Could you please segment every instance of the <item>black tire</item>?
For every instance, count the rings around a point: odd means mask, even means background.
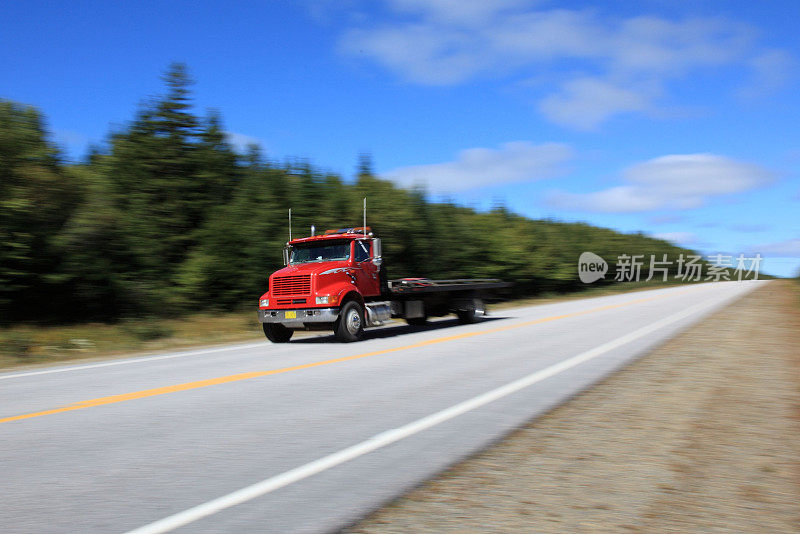
[[[460,310],[456,312],[457,314],[458,320],[460,324],[474,324],[477,320],[476,314],[474,309],[469,310]]]
[[[406,318],[405,321],[406,321],[408,325],[415,326],[422,326],[426,324],[428,319],[427,315],[422,317],[410,318]]]
[[[267,338],[274,343],[287,343],[291,338],[294,331],[278,323],[263,323],[263,330]]]
[[[351,342],[360,340],[363,336],[364,322],[364,309],[359,302],[350,300],[341,307],[339,317],[335,323],[334,328],[335,335],[341,342]]]

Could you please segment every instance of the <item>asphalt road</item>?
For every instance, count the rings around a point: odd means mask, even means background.
[[[504,310],[474,325],[460,326],[453,320],[438,321],[426,327],[390,326],[371,331],[364,342],[341,345],[328,336],[305,337],[283,346],[266,342],[0,374],[0,533],[180,532],[331,532],[343,527],[411,487],[583,389],[709,313],[736,300],[762,282],[726,282],[633,293]]]

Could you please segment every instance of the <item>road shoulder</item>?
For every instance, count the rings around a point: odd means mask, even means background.
[[[700,322],[610,378],[506,438],[501,443],[461,463],[354,526],[349,532],[382,533],[425,531],[561,532],[570,531],[703,531],[714,530],[796,532],[800,526],[797,504],[800,499],[800,367],[797,348],[800,337],[800,303],[796,283],[776,280]]]

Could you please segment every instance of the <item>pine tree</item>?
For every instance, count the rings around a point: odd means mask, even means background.
[[[110,155],[104,160],[102,172],[110,178],[113,207],[120,215],[124,239],[135,260],[127,277],[143,297],[142,302],[159,309],[178,307],[172,292],[175,273],[198,242],[198,232],[215,206],[227,204],[240,174],[236,156],[225,140],[219,116],[212,113],[204,122],[192,113],[190,86],[192,82],[185,67],[180,64],[172,64],[164,77],[167,88],[166,95],[143,106],[129,127],[113,136]]]

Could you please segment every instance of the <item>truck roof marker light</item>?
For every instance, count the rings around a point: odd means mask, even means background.
[[[350,228],[330,229],[326,230],[322,235],[345,234],[363,234],[367,235],[371,234],[371,227],[348,227]]]

